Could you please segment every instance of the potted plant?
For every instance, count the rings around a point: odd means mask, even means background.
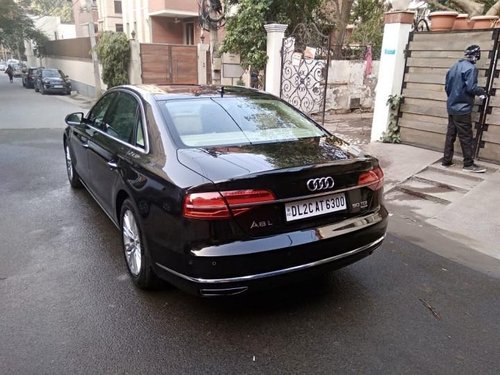
[[[459,14],[456,18],[453,25],[452,30],[469,30],[473,28],[474,22],[469,19],[468,14]]]
[[[438,11],[428,14],[431,21],[431,31],[444,31],[451,30],[458,15],[458,12],[450,11]]]
[[[476,16],[471,18],[471,21],[474,21],[473,29],[485,29],[492,28],[495,24],[499,17],[498,16],[484,15],[482,16]]]

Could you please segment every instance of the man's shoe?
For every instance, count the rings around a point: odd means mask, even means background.
[[[463,171],[475,173],[482,173],[486,172],[486,168],[478,166],[479,165],[473,164],[472,165],[463,167]]]
[[[450,167],[454,165],[454,163],[452,162],[443,162],[440,164],[444,167]]]

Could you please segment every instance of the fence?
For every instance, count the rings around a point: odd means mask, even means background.
[[[408,44],[406,64],[402,93],[404,101],[401,107],[399,123],[402,142],[439,151],[443,150],[448,120],[446,105],[446,94],[444,90],[445,76],[448,70],[458,59],[463,57],[463,51],[468,45],[475,44],[480,45],[482,52],[482,59],[476,64],[479,71],[478,84],[483,87],[491,87],[495,89],[500,86],[498,82],[497,55],[499,40],[499,30],[493,30],[419,33],[412,33]],[[484,108],[478,100],[473,110],[474,134],[477,146],[477,156],[484,159],[500,162],[500,99],[493,95]],[[458,152],[461,147],[456,147]]]

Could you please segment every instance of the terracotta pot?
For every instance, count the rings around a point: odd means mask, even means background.
[[[468,17],[468,14],[459,14],[456,18],[453,25],[452,30],[469,30],[473,28],[474,22],[471,22]]]
[[[485,29],[492,28],[496,22],[499,18],[498,16],[476,16],[471,18],[471,21],[474,21],[473,29]]]
[[[444,31],[451,30],[458,15],[458,12],[446,11],[440,11],[436,12],[433,12],[428,15],[431,21],[431,31]]]

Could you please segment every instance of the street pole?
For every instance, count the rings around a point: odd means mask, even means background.
[[[91,10],[91,6],[87,3],[86,10],[88,14],[89,18],[88,26],[89,28],[89,33],[91,48],[91,53],[93,64],[94,69],[95,91],[95,97],[98,98],[101,96],[101,83],[99,63],[96,51],[95,49],[96,45],[95,28],[92,14]]]
[[[209,83],[212,84],[220,84],[221,80],[221,73],[220,66],[218,70],[217,68],[216,70],[216,64],[214,63],[215,59],[220,59],[218,51],[218,33],[217,29],[211,29],[210,32],[210,44],[212,64],[211,63],[212,75],[212,82]]]

